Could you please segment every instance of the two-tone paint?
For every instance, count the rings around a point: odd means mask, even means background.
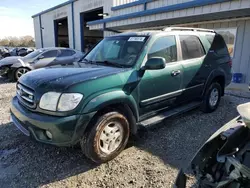
[[[24,106],[19,103],[17,97],[13,98],[11,109],[11,115],[19,124],[30,130],[35,139],[42,142],[58,145],[72,145],[78,142],[88,126],[91,126],[91,119],[94,118],[96,113],[110,106],[114,107],[122,105],[129,116],[131,129],[135,135],[138,123],[143,120],[156,115],[161,111],[172,108],[186,102],[197,100],[202,100],[203,94],[206,88],[210,82],[216,79],[221,85],[223,89],[231,81],[231,73],[229,64],[230,56],[218,56],[213,50],[213,44],[211,45],[206,38],[204,33],[192,32],[192,34],[198,36],[207,54],[203,57],[183,61],[181,52],[180,43],[178,39],[180,34],[191,34],[188,32],[166,32],[158,31],[156,32],[145,32],[120,34],[120,36],[147,36],[148,40],[138,57],[135,65],[129,68],[114,67],[102,64],[91,64],[80,62],[70,66],[39,70],[33,71],[20,78],[19,83],[35,92],[35,107],[31,109]],[[178,58],[176,62],[167,63],[165,68],[158,70],[146,70],[143,68],[148,59],[148,53],[154,42],[161,37],[170,35],[176,38]],[[80,93],[84,95],[83,99],[80,103],[74,110],[67,112],[56,112],[46,111],[39,108],[39,102],[43,94],[49,91],[68,93]],[[43,134],[47,130],[51,131],[54,139],[50,140]]]

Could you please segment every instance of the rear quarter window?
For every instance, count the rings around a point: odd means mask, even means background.
[[[71,50],[61,50],[61,52],[59,56],[60,57],[66,57],[71,56],[75,54],[75,51]]]
[[[207,40],[208,40],[210,44],[212,44],[214,39],[215,35],[207,35],[205,36]]]
[[[226,44],[223,38],[220,34],[216,34],[212,43],[211,47],[210,51],[211,50],[215,51],[218,55],[229,55],[229,52]]]

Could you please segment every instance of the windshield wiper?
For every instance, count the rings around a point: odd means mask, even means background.
[[[89,60],[85,58],[81,60],[81,62],[84,61],[91,64],[96,64],[96,62],[94,61]]]
[[[124,66],[120,64],[112,62],[106,60],[104,61],[98,61],[95,63],[102,63],[113,66],[117,67],[124,68]]]

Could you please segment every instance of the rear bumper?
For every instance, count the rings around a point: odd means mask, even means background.
[[[55,145],[60,146],[68,146],[75,145],[79,141],[92,117],[94,116],[95,112],[87,114],[75,115],[63,117],[51,116],[39,113],[35,113],[30,111],[21,105],[19,103],[17,97],[14,97],[12,101],[11,110],[11,116],[12,120],[16,127],[26,135],[32,137],[36,140],[43,143]],[[52,135],[51,139],[46,135],[46,131],[49,131]]]
[[[232,81],[232,76],[233,78],[232,73],[230,73],[227,77],[225,81],[225,86],[228,86]]]

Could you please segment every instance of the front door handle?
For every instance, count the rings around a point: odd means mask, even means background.
[[[175,70],[177,71],[172,71],[171,76],[173,77],[177,76],[182,72],[179,70]]]

